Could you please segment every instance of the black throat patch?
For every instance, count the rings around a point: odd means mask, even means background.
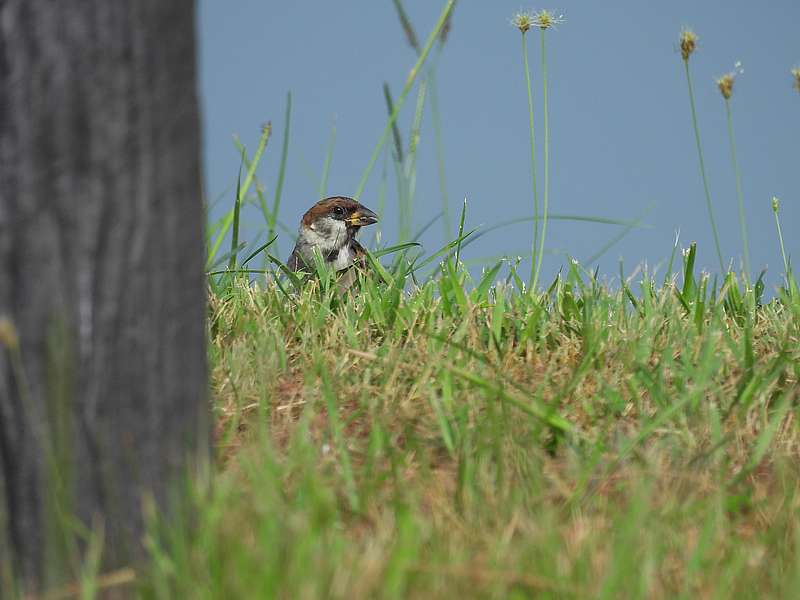
[[[341,250],[341,248],[337,248],[337,249],[332,250],[326,254],[325,259],[328,262],[332,262],[336,260]]]

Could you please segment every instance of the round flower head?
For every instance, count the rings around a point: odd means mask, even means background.
[[[689,29],[684,29],[680,35],[680,45],[682,57],[684,61],[688,61],[690,55],[695,51],[698,38],[696,34]]]
[[[535,18],[533,14],[529,12],[519,11],[511,20],[511,24],[519,29],[524,35],[535,23]]]
[[[728,73],[718,78],[716,83],[721,93],[726,100],[732,96],[734,79],[733,75],[730,73]]]
[[[545,30],[557,24],[563,23],[564,19],[563,15],[557,15],[547,10],[542,10],[534,16],[536,26],[543,30]]]
[[[737,61],[734,66],[734,70],[721,76],[716,81],[718,87],[721,93],[726,100],[730,99],[732,95],[734,82],[736,77],[744,72],[742,68],[741,63]]]

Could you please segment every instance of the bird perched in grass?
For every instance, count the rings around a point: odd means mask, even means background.
[[[296,244],[287,264],[290,270],[312,272],[315,263],[314,254],[318,253],[324,262],[335,271],[340,272],[365,265],[366,251],[356,239],[356,235],[362,226],[370,225],[377,222],[378,218],[375,213],[351,198],[340,196],[332,196],[319,201],[306,212],[301,221]],[[352,274],[346,278],[340,278],[340,286],[347,287],[356,279]]]

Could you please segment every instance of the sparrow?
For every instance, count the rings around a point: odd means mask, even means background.
[[[340,196],[332,196],[317,202],[302,217],[295,246],[286,266],[293,271],[313,271],[314,254],[318,253],[331,268],[338,272],[349,270],[354,265],[361,268],[365,266],[366,251],[356,239],[356,235],[362,226],[370,225],[378,221],[377,215],[372,211],[351,198]],[[352,274],[344,287],[348,286],[356,279]]]

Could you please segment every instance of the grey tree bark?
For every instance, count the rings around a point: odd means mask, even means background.
[[[86,541],[81,525],[103,532],[104,568],[128,565],[142,557],[143,503],[148,496],[166,510],[173,493],[180,497],[181,477],[208,457],[210,425],[206,378],[203,212],[200,189],[199,126],[195,63],[194,0],[0,0],[0,585],[8,584],[12,573],[34,591],[73,577]]]

